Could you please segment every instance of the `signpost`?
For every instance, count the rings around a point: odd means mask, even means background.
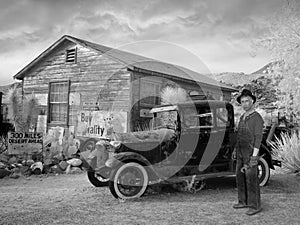
[[[43,143],[43,133],[35,133],[31,132],[27,133],[15,132],[9,132],[8,135],[8,153],[17,155],[22,154],[28,154],[37,153],[42,151]]]

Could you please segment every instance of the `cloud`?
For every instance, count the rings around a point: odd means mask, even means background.
[[[249,51],[251,39],[266,31],[263,21],[275,11],[279,9],[282,4],[282,0],[266,0],[262,1],[256,0],[251,1],[247,0],[205,0],[201,1],[197,0],[102,0],[7,0],[2,0],[0,4],[0,56],[12,56],[11,60],[21,55],[29,60],[28,56],[22,54],[22,50],[32,52],[32,55],[38,55],[63,35],[68,34],[102,44],[114,47],[132,42],[144,40],[160,40],[178,44],[193,50],[200,56],[212,61],[216,60],[218,66],[222,64],[222,58],[235,60],[239,57],[246,57]],[[17,72],[10,67],[6,72],[14,74]],[[224,68],[229,64],[224,59]],[[3,61],[0,66],[4,68]]]

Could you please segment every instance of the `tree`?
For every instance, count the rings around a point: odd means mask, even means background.
[[[273,60],[277,62],[275,66],[272,67],[272,71],[267,71],[275,77],[282,77],[279,87],[282,92],[279,107],[284,107],[287,113],[299,115],[300,111],[300,71],[300,8],[295,1],[287,1],[280,10],[281,11],[275,13],[268,25],[266,34],[260,37],[254,41],[255,46],[259,48],[265,48],[271,53]]]

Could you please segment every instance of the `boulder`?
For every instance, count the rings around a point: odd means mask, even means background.
[[[6,164],[5,164],[1,162],[0,163],[0,169],[5,169],[7,167]]]
[[[82,161],[81,160],[77,158],[75,158],[68,160],[67,163],[72,166],[77,167],[81,165],[82,163]]]
[[[65,161],[61,161],[58,165],[62,171],[65,171],[68,165],[69,164]]]
[[[67,173],[68,174],[77,174],[82,173],[82,170],[80,168],[76,167],[70,167],[70,168]]]
[[[64,173],[64,171],[62,171],[60,167],[57,165],[55,165],[51,167],[51,170],[53,173],[60,174]]]
[[[4,178],[5,177],[10,175],[11,173],[12,172],[6,169],[0,169],[0,179]]]

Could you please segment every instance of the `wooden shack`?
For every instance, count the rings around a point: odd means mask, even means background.
[[[115,123],[123,123],[122,131],[132,131],[142,129],[149,121],[149,110],[154,106],[160,104],[159,96],[162,89],[169,85],[183,87],[188,93],[195,92],[203,96],[209,95],[216,99],[230,100],[231,94],[235,89],[220,83],[204,75],[197,73],[186,68],[162,62],[127,52],[115,49],[66,35],[58,40],[14,76],[15,79],[22,80],[22,91],[23,95],[33,94],[39,99],[40,113],[46,115],[47,121],[47,129],[58,126],[66,128],[71,127],[77,135],[101,134],[102,127],[95,121],[101,121],[107,124],[118,117],[120,119]],[[82,133],[82,126],[88,126],[91,132]],[[92,124],[92,115],[96,118]]]

